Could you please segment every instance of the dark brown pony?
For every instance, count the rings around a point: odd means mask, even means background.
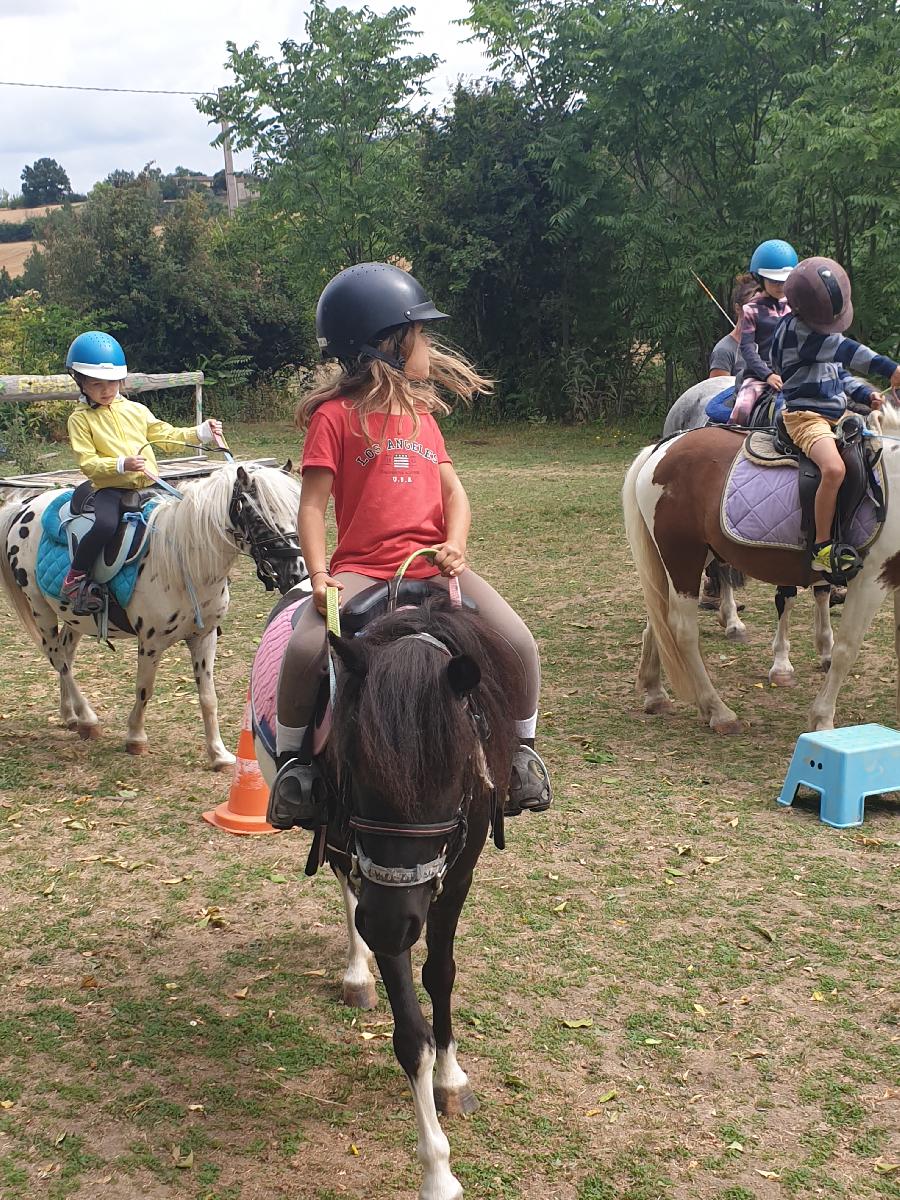
[[[811,581],[808,556],[799,550],[751,547],[733,542],[723,533],[719,519],[722,495],[730,467],[741,447],[741,436],[727,430],[710,427],[686,433],[640,452],[626,476],[623,492],[626,531],[643,589],[648,617],[638,678],[646,712],[661,712],[671,707],[660,677],[664,669],[678,697],[693,701],[711,727],[721,733],[735,733],[741,728],[734,712],[723,703],[708,674],[699,649],[697,601],[704,567],[712,555],[753,578],[776,585],[808,587]],[[889,505],[886,523],[867,555],[863,571],[851,582],[828,676],[812,707],[810,722],[812,729],[832,728],[838,692],[855,660],[867,628],[886,594],[900,585],[900,505]],[[884,443],[883,466],[889,494],[900,485],[900,443],[887,439]],[[900,409],[888,404],[881,412],[885,435],[900,435]],[[894,594],[900,640],[900,607]]]
[[[449,1146],[436,1113],[470,1113],[478,1103],[456,1058],[451,1019],[451,996],[456,970],[453,954],[455,931],[492,818],[500,821],[516,742],[509,700],[516,669],[504,644],[470,611],[452,608],[445,597],[437,596],[420,607],[385,615],[354,639],[330,637],[340,666],[333,727],[324,761],[330,792],[327,855],[345,894],[351,959],[344,981],[344,1001],[363,1007],[375,1006],[370,950],[374,952],[395,1018],[394,1047],[413,1092],[424,1177],[420,1196],[456,1200],[463,1190],[449,1168]],[[434,1006],[431,1026],[424,1017],[413,985],[410,952],[426,926],[427,956],[421,977]]]

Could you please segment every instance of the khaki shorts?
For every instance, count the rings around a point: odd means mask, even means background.
[[[812,412],[796,411],[798,412],[784,412],[783,417],[785,428],[793,441],[805,455],[809,456],[810,450],[815,442],[826,437],[835,438],[834,427],[838,423]]]

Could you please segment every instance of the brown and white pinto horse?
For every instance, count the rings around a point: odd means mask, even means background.
[[[697,613],[697,603],[704,566],[714,556],[755,579],[777,585],[808,587],[811,581],[807,557],[799,551],[746,546],[732,541],[721,530],[720,511],[723,489],[733,461],[741,446],[739,435],[722,428],[709,427],[684,433],[662,444],[641,450],[628,472],[622,492],[626,529],[648,611],[638,682],[646,713],[666,712],[671,706],[661,680],[662,667],[678,697],[695,703],[711,728],[721,733],[739,733],[741,726],[735,714],[722,700],[711,681],[700,652]],[[867,555],[864,568],[849,585],[843,617],[833,650],[830,671],[813,704],[809,718],[812,729],[832,729],[838,693],[857,656],[867,628],[887,593],[894,592],[897,649],[900,654],[900,519],[900,503],[889,506],[886,523]],[[883,462],[888,494],[900,486],[900,441],[885,440]],[[882,423],[884,435],[900,435],[900,408],[886,403]]]

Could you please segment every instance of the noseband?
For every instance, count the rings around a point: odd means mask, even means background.
[[[234,539],[238,549],[252,557],[256,567],[257,575],[267,591],[275,590],[279,584],[274,561],[302,558],[300,547],[292,544],[292,535],[271,530],[250,495],[242,489],[240,481],[236,479],[230,502],[228,513]],[[259,532],[250,517],[253,513],[257,516],[264,532]]]

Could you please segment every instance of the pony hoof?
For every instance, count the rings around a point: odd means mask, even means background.
[[[470,1086],[460,1090],[456,1090],[434,1087],[434,1100],[437,1111],[446,1116],[467,1116],[475,1112],[480,1106],[478,1099]]]
[[[827,659],[820,662],[818,669],[823,673],[828,673],[831,668],[831,659]]]
[[[140,756],[149,753],[149,748],[147,742],[126,742],[125,749],[128,754],[134,756]]]
[[[733,736],[741,734],[743,731],[742,723],[736,718],[731,719],[723,719],[715,722],[711,722],[711,727],[719,736]]]
[[[669,713],[673,711],[673,703],[666,697],[660,697],[648,700],[644,703],[643,710],[647,715],[660,715]]]
[[[211,770],[215,772],[222,772],[232,768],[236,760],[233,755],[228,754],[219,757],[211,763]]]
[[[768,681],[772,687],[787,688],[792,688],[797,686],[798,681],[795,672],[778,671],[778,672],[770,672]]]
[[[350,984],[344,983],[342,987],[342,996],[343,1002],[346,1006],[364,1010],[371,1010],[376,1008],[378,1003],[377,994],[374,981],[362,984]]]
[[[77,723],[76,727],[79,737],[83,740],[97,740],[101,735],[99,723],[91,724],[83,724]]]
[[[749,640],[746,628],[742,627],[737,627],[726,630],[726,639],[732,642],[739,643],[745,643]]]

